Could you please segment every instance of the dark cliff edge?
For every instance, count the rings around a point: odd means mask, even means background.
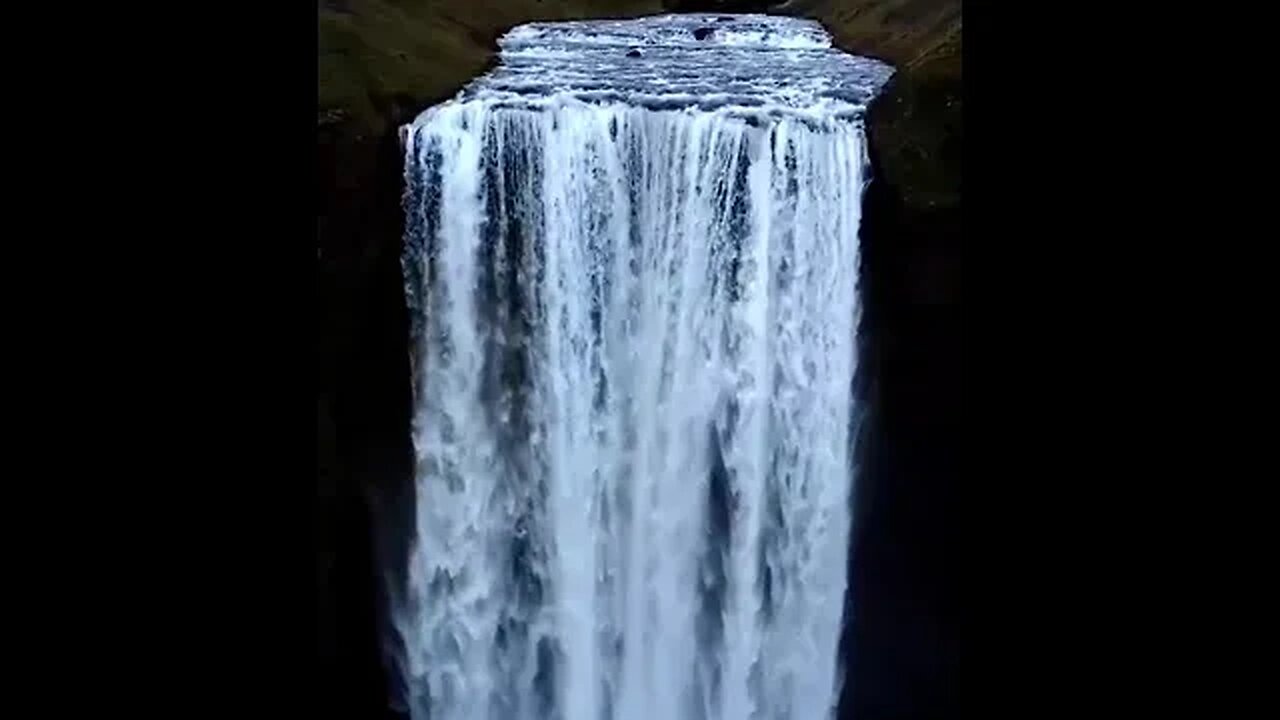
[[[315,511],[319,705],[339,718],[401,717],[388,701],[395,694],[382,639],[388,637],[384,608],[399,582],[381,571],[402,566],[413,516],[408,328],[401,270],[403,168],[397,128],[426,107],[446,99],[493,60],[494,40],[511,25],[537,19],[631,16],[666,11],[763,11],[812,17],[823,22],[843,50],[892,62],[898,72],[872,107],[867,120],[873,176],[863,204],[863,266],[862,378],[870,413],[860,438],[862,470],[850,558],[852,611],[843,642],[847,671],[841,718],[946,717],[954,705],[955,623],[943,591],[953,566],[950,515],[958,475],[961,401],[961,17],[959,0],[792,0],[788,2],[573,0],[324,0],[319,3],[318,213],[318,480]]]

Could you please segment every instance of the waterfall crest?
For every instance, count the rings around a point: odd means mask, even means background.
[[[500,66],[404,128],[406,239],[404,266],[413,332],[417,521],[405,606],[396,610],[412,716],[437,720],[814,720],[831,716],[841,681],[837,652],[844,603],[853,465],[850,429],[858,414],[851,386],[856,367],[860,199],[867,169],[862,113],[892,71],[881,63],[832,50],[827,34],[813,22],[762,16],[677,15],[637,20],[530,24],[504,36]]]

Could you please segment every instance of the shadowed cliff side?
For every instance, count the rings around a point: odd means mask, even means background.
[[[402,164],[396,129],[426,107],[449,97],[491,62],[497,37],[512,25],[533,20],[632,16],[667,11],[769,12],[812,17],[823,22],[843,50],[885,59],[899,71],[869,114],[869,132],[875,177],[866,197],[862,235],[866,308],[863,323],[864,362],[872,415],[865,451],[852,570],[854,613],[846,639],[851,664],[842,717],[877,718],[935,715],[948,705],[949,623],[937,601],[949,531],[941,509],[950,504],[958,460],[960,268],[961,24],[959,0],[791,0],[787,2],[616,0],[324,0],[318,3],[319,54],[317,259],[319,271],[318,489],[316,503],[319,681],[318,702],[338,717],[392,717],[377,614],[396,584],[384,585],[377,566],[400,566],[413,510],[407,322],[400,265]]]

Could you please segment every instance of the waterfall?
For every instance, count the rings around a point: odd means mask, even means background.
[[[396,611],[412,717],[436,720],[817,720],[832,715],[842,676],[837,649],[843,618],[853,465],[860,200],[866,180],[864,107],[893,72],[885,64],[835,51],[822,27],[810,21],[752,15],[673,15],[626,21],[539,23],[516,27],[501,40],[500,65],[405,127],[406,288],[412,319],[417,518],[405,604]]]

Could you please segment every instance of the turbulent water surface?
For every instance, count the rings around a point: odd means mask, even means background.
[[[503,38],[500,66],[403,129],[407,187],[406,287],[413,317],[417,523],[405,604],[395,611],[405,647],[403,666],[413,716],[438,720],[816,720],[830,716],[842,680],[837,651],[843,617],[853,464],[860,197],[866,180],[862,111],[892,71],[881,63],[836,52],[820,27],[808,21],[758,16],[694,15],[520,26]]]

